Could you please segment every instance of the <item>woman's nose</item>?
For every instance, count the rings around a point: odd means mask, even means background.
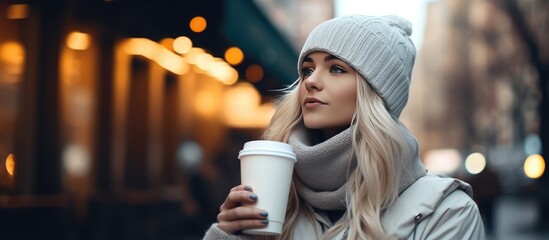
[[[305,86],[305,88],[309,91],[313,90],[313,89],[318,91],[322,90],[322,85],[319,77],[317,73],[315,72],[313,72],[310,76],[306,78],[304,82]]]

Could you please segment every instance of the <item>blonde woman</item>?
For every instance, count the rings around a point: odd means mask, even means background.
[[[321,24],[310,33],[303,47],[298,60],[299,79],[279,101],[277,111],[264,135],[265,139],[290,143],[297,157],[285,222],[280,236],[256,236],[240,234],[243,229],[262,227],[268,224],[268,212],[241,204],[255,202],[259,198],[249,186],[237,186],[232,189],[221,207],[217,220],[206,233],[205,239],[422,239],[484,239],[484,229],[477,207],[472,199],[472,188],[466,183],[455,179],[427,174],[418,157],[418,144],[415,138],[398,119],[407,102],[411,75],[415,59],[416,51],[411,39],[411,25],[407,20],[394,16],[350,16],[332,19]]]

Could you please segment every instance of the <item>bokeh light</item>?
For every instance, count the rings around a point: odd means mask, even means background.
[[[178,149],[177,154],[178,162],[181,168],[186,171],[194,171],[199,169],[204,154],[201,146],[197,142],[193,141],[186,141],[181,144]]]
[[[486,165],[486,159],[484,155],[478,152],[476,152],[471,154],[466,158],[465,163],[465,167],[467,171],[471,174],[477,174],[481,172],[485,169]]]
[[[205,18],[201,16],[197,16],[193,18],[192,18],[189,25],[191,30],[194,32],[198,33],[202,32],[206,29],[207,25],[207,22]]]
[[[29,6],[28,4],[13,4],[8,7],[6,16],[7,16],[8,19],[16,20],[14,19],[23,19],[27,18],[28,14],[28,10]]]
[[[212,66],[213,61],[214,57],[211,55],[207,53],[201,53],[196,56],[195,63],[200,69],[205,71],[209,70]]]
[[[238,111],[246,109],[251,109],[256,107],[260,104],[261,100],[261,96],[259,92],[250,84],[245,82],[242,82],[227,90],[225,94],[225,106],[229,109],[234,111]]]
[[[9,41],[0,45],[0,61],[11,64],[18,65],[22,64],[24,62],[25,52],[23,47],[20,43],[13,41]]]
[[[196,59],[198,56],[200,54],[206,52],[201,48],[192,47],[185,55],[185,57],[184,55],[186,61],[191,64],[195,64],[196,63]]]
[[[431,172],[441,174],[450,174],[457,170],[460,165],[462,160],[461,155],[456,149],[434,149],[429,151],[425,154],[424,163],[426,168]]]
[[[225,123],[229,126],[240,128],[263,128],[268,125],[275,111],[275,107],[273,103],[267,103],[261,104],[261,95],[250,82],[240,82],[226,90],[224,98],[224,117]]]
[[[85,50],[89,47],[91,40],[89,34],[81,32],[75,31],[76,32],[71,32],[67,37],[66,43],[69,48],[75,50]]]
[[[251,65],[247,68],[245,73],[246,77],[247,80],[251,82],[259,82],[263,77],[263,69],[260,65],[254,64],[252,65]]]
[[[159,43],[166,48],[171,51],[175,51],[173,46],[174,40],[173,38],[165,38],[161,40],[160,41]]]
[[[5,163],[5,167],[8,173],[8,174],[13,176],[15,173],[15,158],[13,154],[9,154],[6,159]]]
[[[533,154],[528,157],[524,163],[524,173],[525,173],[527,177],[535,179],[536,178],[538,178],[542,176],[545,170],[545,163],[544,159],[541,155],[537,154]]]
[[[173,50],[178,53],[180,54],[184,54],[188,53],[191,49],[193,45],[191,39],[187,37],[183,36],[180,36],[173,41]]]
[[[198,115],[208,118],[213,118],[219,114],[220,107],[221,101],[222,89],[220,86],[212,84],[202,89],[195,93],[195,97],[193,101],[194,109]]]
[[[235,84],[238,80],[239,75],[237,70],[236,72],[236,70],[225,63],[224,65],[222,64],[216,64],[220,67],[217,67],[213,68],[210,72],[211,75],[216,78],[221,82],[226,85],[231,85]]]
[[[7,41],[7,42],[0,44],[0,67],[2,64],[5,66],[3,70],[10,75],[19,75],[23,73],[25,60],[25,49],[21,43],[13,41]],[[1,79],[0,77],[0,81],[15,83],[19,81],[19,78],[12,78],[6,77],[8,78]]]
[[[85,148],[80,145],[76,144],[71,144],[66,146],[63,152],[62,160],[64,169],[72,176],[79,177],[84,176],[89,173],[91,165],[90,161],[90,157],[88,152]]]
[[[187,73],[190,69],[190,67],[187,63],[184,58],[171,51],[162,45],[155,42],[149,39],[143,38],[130,38],[125,41],[124,46],[126,53],[132,55],[141,55],[158,63],[162,67],[176,74],[182,75]]]
[[[237,47],[229,47],[225,52],[225,60],[230,64],[234,66],[239,64],[243,61],[244,57],[244,55],[241,49]]]

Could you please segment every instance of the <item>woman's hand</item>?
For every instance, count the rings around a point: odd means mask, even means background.
[[[220,212],[217,216],[218,223],[218,227],[225,232],[233,234],[249,228],[258,228],[266,226],[268,222],[267,218],[268,214],[266,211],[250,206],[257,201],[257,195],[253,193],[251,187],[240,185],[239,186],[232,188],[223,204],[220,206]]]

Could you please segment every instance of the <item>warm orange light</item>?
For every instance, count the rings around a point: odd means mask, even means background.
[[[23,47],[20,43],[13,41],[9,41],[0,45],[0,61],[4,62],[5,63],[17,65],[23,64],[25,55],[24,56],[25,52]]]
[[[19,75],[23,73],[23,67],[25,59],[25,51],[24,47],[20,43],[13,41],[8,41],[0,45],[0,64],[5,64],[5,72],[11,75]],[[20,78],[8,78],[10,77],[4,79],[4,81],[9,82],[16,83]]]
[[[214,57],[207,53],[202,53],[198,55],[197,55],[195,63],[199,68],[205,71],[211,68],[213,61]]]
[[[210,75],[214,77],[224,84],[227,85],[231,85],[237,82],[238,80],[238,72],[227,64],[223,62],[214,62],[212,67],[209,69]]]
[[[205,117],[212,118],[219,114],[222,100],[221,98],[223,89],[221,84],[212,84],[203,88],[195,93],[195,97],[193,101],[194,109],[199,116]]]
[[[124,46],[126,54],[135,55],[141,55],[154,61],[158,63],[162,67],[176,74],[182,75],[187,73],[190,69],[189,64],[180,56],[172,52],[163,46],[149,39],[143,38],[132,38],[127,40],[126,41]]]
[[[151,59],[152,58],[157,54],[157,50],[158,48],[157,44],[153,41],[149,39],[143,38],[131,38],[126,40],[124,47],[126,53],[132,55],[141,55]]]
[[[174,50],[173,46],[174,40],[173,38],[165,38],[160,41],[160,44],[166,48],[171,51],[175,51]]]
[[[260,106],[261,100],[261,94],[249,83],[245,82],[241,82],[226,90],[224,97],[224,119],[226,124],[233,127],[238,127],[247,128],[251,127],[256,128],[261,128],[267,126],[276,109],[273,103],[266,103]]]
[[[535,179],[540,177],[543,175],[545,168],[545,161],[544,159],[541,155],[537,154],[533,154],[535,155],[530,155],[526,160],[524,164],[524,171],[527,177]]]
[[[252,64],[254,65],[250,65],[246,70],[245,75],[246,75],[246,79],[251,82],[259,82],[263,77],[263,70],[261,66],[256,64]]]
[[[89,34],[76,31],[75,32],[71,32],[67,37],[66,43],[69,48],[75,50],[85,50],[89,47],[90,43],[90,38]]]
[[[185,54],[189,52],[192,47],[192,42],[188,37],[183,36],[176,38],[173,42],[173,47],[174,51],[180,54]]]
[[[229,47],[225,52],[225,59],[228,63],[232,65],[236,65],[240,64],[243,60],[244,59],[244,55],[240,48],[236,47]]]
[[[241,111],[247,109],[252,109],[258,106],[261,101],[261,97],[260,93],[256,90],[254,86],[246,82],[242,82],[232,87],[226,91],[225,100],[225,106],[229,109],[236,111],[240,110]]]
[[[23,19],[27,18],[28,14],[28,4],[12,4],[14,5],[10,5],[7,10],[7,18],[15,20],[16,19]]]
[[[200,54],[205,52],[203,49],[199,48],[192,47],[185,55],[185,57],[184,55],[186,61],[191,64],[195,64],[197,58]]]
[[[191,20],[189,25],[192,31],[195,32],[199,33],[204,31],[205,30],[207,26],[207,22],[205,18],[201,16],[197,16],[192,19]]]
[[[15,173],[15,158],[13,154],[9,154],[6,159],[5,163],[5,167],[8,173],[9,174],[13,176]]]
[[[190,69],[190,66],[186,63],[185,62],[183,58],[165,48],[160,48],[156,56],[152,59],[157,62],[160,66],[176,74],[183,75],[187,73]]]

